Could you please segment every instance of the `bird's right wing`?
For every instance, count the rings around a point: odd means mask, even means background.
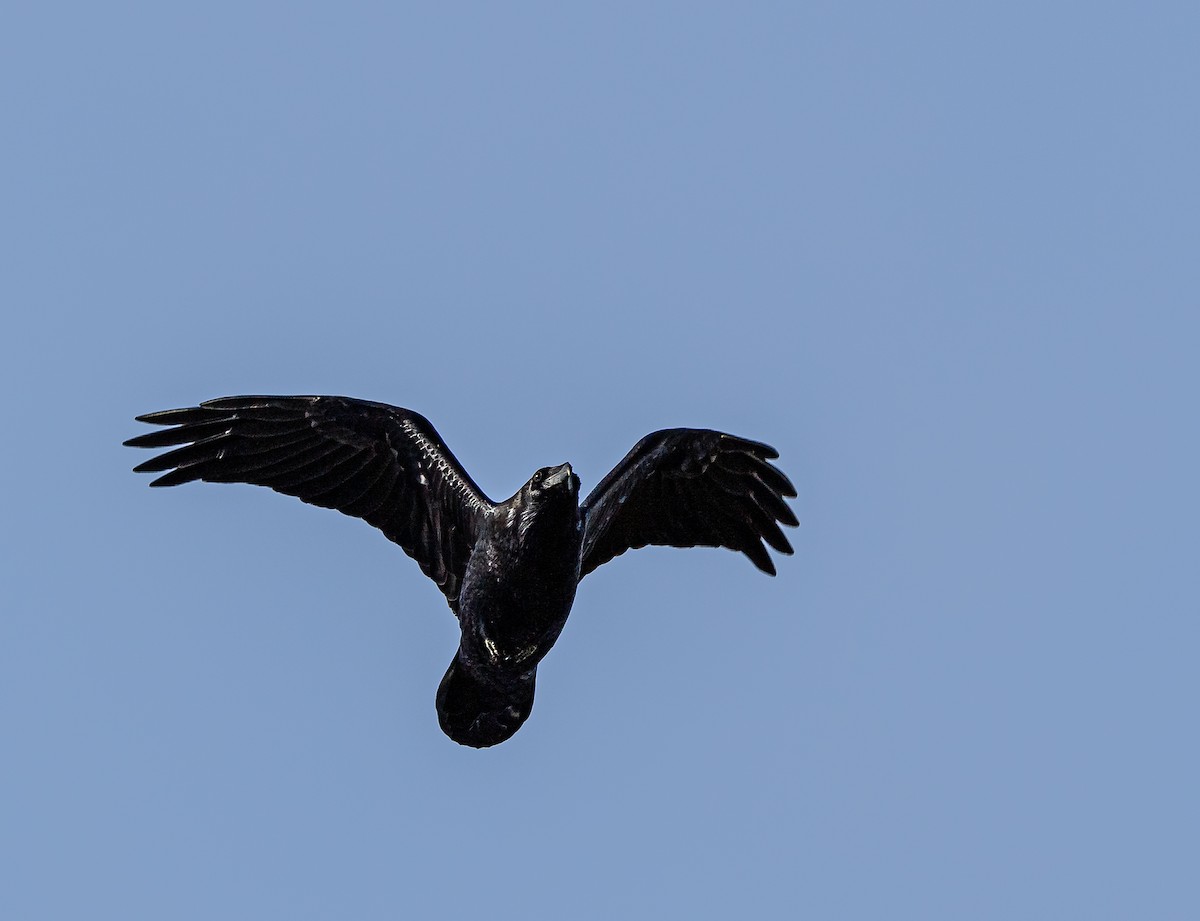
[[[400,407],[336,396],[240,396],[207,401],[195,407],[139,415],[139,421],[172,427],[144,434],[124,442],[129,446],[149,448],[183,445],[140,464],[135,472],[167,472],[152,482],[151,486],[170,486],[197,480],[261,485],[369,522],[402,548],[440,588],[455,611],[465,567],[483,520],[495,507],[462,468],[425,417]]]
[[[793,552],[778,523],[793,526],[799,523],[784,499],[797,496],[789,479],[769,461],[779,456],[770,446],[717,431],[679,428],[655,432],[641,439],[619,464],[599,483],[583,504],[585,523],[581,576],[627,550],[652,544],[679,547],[712,546],[742,551],[760,569],[774,576],[775,568],[762,540],[783,554]]]

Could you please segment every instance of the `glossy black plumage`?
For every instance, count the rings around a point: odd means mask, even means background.
[[[162,473],[151,486],[171,486],[196,480],[258,484],[367,521],[400,546],[441,589],[460,622],[461,644],[437,692],[437,710],[443,731],[460,743],[483,748],[511,737],[532,709],[537,665],[554,644],[569,614],[580,578],[626,550],[649,545],[724,547],[742,552],[759,568],[773,576],[775,567],[762,541],[785,555],[793,551],[778,525],[798,523],[785,500],[797,494],[785,475],[771,463],[778,453],[764,444],[709,430],[670,428],[644,437],[580,504],[578,478],[567,464],[540,469],[513,497],[499,504],[487,498],[464,471],[430,423],[416,412],[384,404],[331,396],[241,396],[208,401],[199,406],[138,416],[139,421],[168,426],[124,442],[138,448],[174,448],[139,465],[134,471]]]

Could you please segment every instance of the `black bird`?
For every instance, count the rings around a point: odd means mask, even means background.
[[[643,438],[579,505],[579,480],[568,463],[539,469],[514,496],[498,504],[483,495],[423,415],[399,407],[337,396],[237,396],[137,417],[139,421],[170,427],[126,440],[126,446],[149,448],[183,445],[138,465],[134,472],[167,472],[149,485],[171,486],[197,480],[257,484],[367,521],[400,546],[442,590],[461,627],[461,644],[438,689],[437,710],[442,730],[457,743],[477,747],[492,746],[511,737],[531,713],[537,665],[558,638],[570,611],[580,578],[628,549],[650,545],[726,547],[743,553],[760,569],[773,576],[776,570],[762,540],[783,554],[794,552],[778,524],[798,524],[785,499],[797,495],[791,483],[770,461],[779,455],[769,445],[710,430],[681,428],[658,431]]]

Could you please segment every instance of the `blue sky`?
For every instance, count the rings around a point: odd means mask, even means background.
[[[5,456],[0,645],[0,916],[17,919],[810,917],[827,919],[1196,918],[1197,802],[1196,374],[1200,189],[1195,5],[1055,4],[529,4],[428,9],[396,4],[39,4],[8,11],[0,37]],[[539,466],[570,460],[589,489],[643,433],[679,424],[719,428],[774,444],[798,489],[796,551],[770,580],[731,552],[648,549],[619,558],[583,581],[569,625],[541,670],[534,716],[510,742],[482,753],[455,746],[438,731],[433,694],[455,647],[455,624],[435,587],[393,546],[364,524],[252,487],[197,486],[154,492],[132,473],[134,414],[245,392],[340,393],[405,405],[426,414],[487,493],[507,497]]]

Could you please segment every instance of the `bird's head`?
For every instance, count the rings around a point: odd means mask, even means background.
[[[516,528],[521,540],[526,540],[532,532],[544,533],[548,530],[557,531],[573,522],[577,528],[581,515],[578,503],[579,479],[573,472],[569,463],[557,466],[540,468],[503,507],[508,525]]]
[[[580,481],[568,462],[554,467],[545,467],[537,470],[526,484],[523,490],[536,505],[556,501],[568,497],[574,502],[577,502]]]

